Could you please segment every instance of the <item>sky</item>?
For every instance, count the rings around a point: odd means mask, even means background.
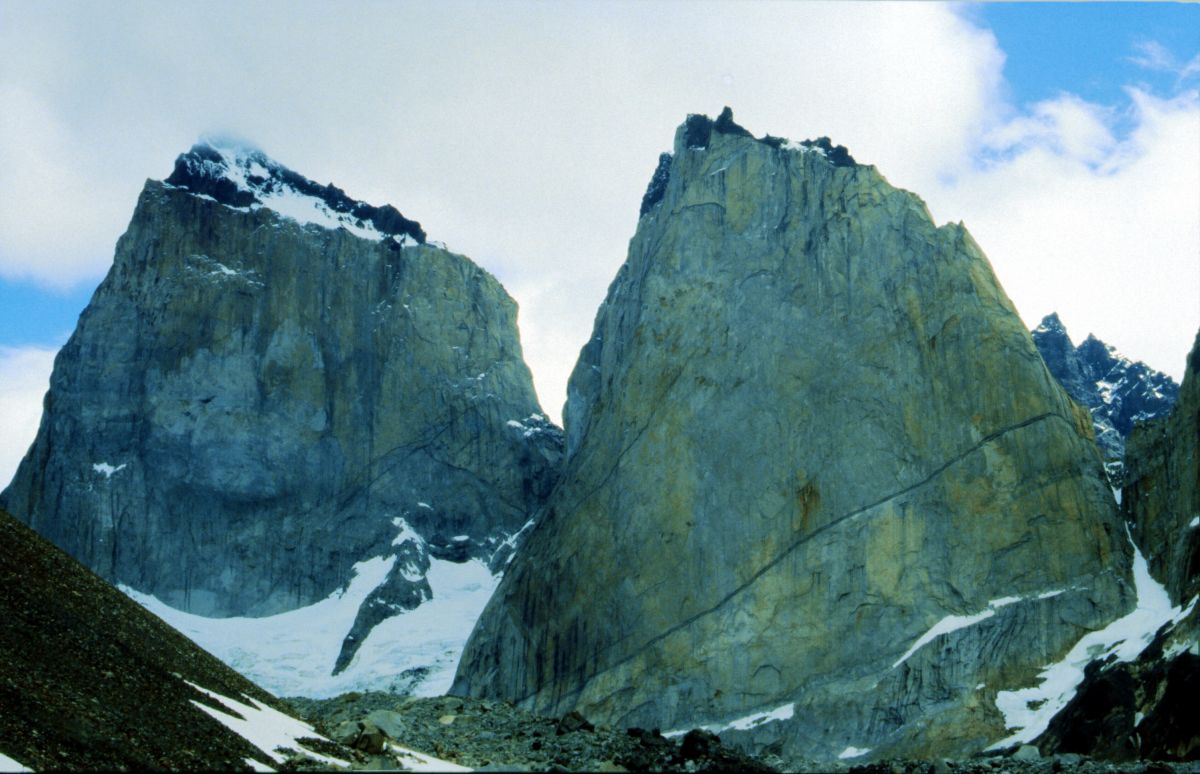
[[[375,204],[391,203],[437,239],[492,272],[518,302],[522,344],[544,409],[558,421],[568,376],[633,233],[641,198],[657,160],[688,113],[716,114],[727,104],[750,132],[802,139],[825,135],[927,202],[937,223],[963,221],[984,250],[1027,326],[1056,310],[1077,343],[1089,333],[1178,379],[1200,320],[1200,6],[1168,3],[999,4],[756,2],[255,2],[4,2],[0,2],[0,483],[7,482],[35,432],[53,358],[104,275],[145,180],[167,177],[174,159],[205,134],[240,136],[305,176]]]

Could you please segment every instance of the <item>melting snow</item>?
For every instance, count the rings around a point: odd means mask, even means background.
[[[267,617],[208,618],[176,610],[150,595],[122,586],[122,591],[245,676],[277,695],[325,698],[356,690],[385,690],[409,686],[411,679],[400,676],[406,670],[425,667],[429,672],[413,691],[417,696],[443,695],[451,684],[465,641],[499,581],[478,559],[461,564],[432,558],[427,578],[434,597],[417,608],[386,620],[372,630],[347,668],[335,677],[330,672],[362,602],[386,577],[396,558],[379,557],[355,564],[355,574],[348,587],[313,605]]]
[[[918,650],[940,635],[952,632],[973,625],[993,616],[998,608],[1023,601],[1027,598],[1011,596],[989,601],[987,608],[977,613],[970,615],[949,615],[939,621],[912,644],[908,650],[893,664],[892,668],[898,667]],[[1037,595],[1036,599],[1043,599],[1061,593],[1061,589]]]
[[[1007,728],[1012,734],[990,746],[989,750],[1029,743],[1043,732],[1051,720],[1073,697],[1084,676],[1084,669],[1091,661],[1115,655],[1118,661],[1127,662],[1137,658],[1164,624],[1181,619],[1190,613],[1196,602],[1195,598],[1185,609],[1172,607],[1166,589],[1149,574],[1147,561],[1130,538],[1134,553],[1133,571],[1138,604],[1132,613],[1082,637],[1060,662],[1046,666],[1039,675],[1039,685],[996,693],[996,706],[1004,714]]]
[[[794,716],[795,704],[789,703],[770,710],[754,713],[724,724],[716,723],[697,726],[715,734],[719,734],[731,730],[743,731],[758,727],[769,722],[787,720]],[[676,737],[686,734],[690,728],[664,732],[663,736],[670,738]]]
[[[0,772],[30,772],[33,770],[24,766],[7,755],[0,753]]]
[[[122,470],[128,465],[124,463],[115,467],[105,462],[92,464],[92,470],[105,476],[105,478],[110,478],[113,474]]]
[[[325,739],[308,724],[260,703],[252,698],[246,697],[247,704],[203,688],[197,684],[184,680],[193,688],[241,716],[218,710],[193,699],[193,704],[262,751],[278,764],[286,761],[286,755],[276,752],[276,747],[290,748],[309,756],[327,765],[349,767],[351,762],[311,751],[303,747],[298,741],[302,737]]]
[[[871,751],[871,748],[858,748],[851,746],[849,746],[838,755],[838,759],[847,759],[860,757],[867,754]]]
[[[413,541],[419,546],[424,546],[425,542],[421,536],[414,530],[413,530],[403,518],[397,517],[392,520],[393,525],[399,529],[398,533],[391,543],[393,545],[400,545],[408,541]]]

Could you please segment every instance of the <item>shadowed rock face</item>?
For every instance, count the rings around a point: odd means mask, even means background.
[[[562,436],[541,419],[539,408],[516,332],[516,306],[494,278],[462,256],[380,232],[372,239],[288,219],[265,207],[234,208],[181,187],[149,181],[109,272],[56,361],[39,434],[0,504],[107,579],[157,596],[172,606],[204,615],[267,615],[321,600],[349,580],[354,563],[376,556],[398,557],[386,587],[368,601],[381,610],[400,610],[428,598],[426,549],[454,542],[461,557],[488,559],[506,537],[519,530],[554,483]]]
[[[1200,592],[1200,336],[1199,332],[1188,359],[1184,378],[1179,390],[1179,399],[1170,415],[1135,427],[1128,443],[1125,486],[1122,495],[1122,511],[1132,525],[1134,537],[1147,558],[1151,572],[1162,581],[1175,604],[1186,604]],[[1200,635],[1200,627],[1195,627],[1192,636]]]
[[[918,197],[891,187],[873,167],[835,162],[822,148],[713,130],[700,140],[695,117],[679,128],[661,196],[647,208],[569,383],[565,476],[479,622],[461,660],[454,693],[509,699],[554,715],[576,708],[596,722],[677,728],[721,723],[770,710],[778,719],[721,734],[753,746],[831,759],[850,746],[880,754],[937,755],[976,750],[1006,735],[995,691],[1027,683],[1080,637],[1130,609],[1129,554],[1091,433],[1091,420],[1056,385],[979,248],[960,225],[935,227]],[[942,636],[922,637],[949,615],[974,621]]]

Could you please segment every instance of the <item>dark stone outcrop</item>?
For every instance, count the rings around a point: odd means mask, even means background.
[[[211,196],[220,203],[239,208],[263,203],[257,194],[285,189],[320,200],[334,212],[350,215],[360,223],[369,223],[382,234],[392,236],[407,235],[418,243],[426,242],[426,235],[418,222],[406,218],[391,205],[374,206],[351,198],[342,190],[331,183],[323,186],[275,162],[260,151],[249,149],[238,149],[237,162],[244,163],[247,169],[245,176],[247,188],[243,188],[228,177],[230,159],[208,143],[200,143],[176,159],[172,173],[164,182],[200,194]],[[267,175],[254,174],[250,169],[262,169]]]
[[[663,152],[659,157],[658,163],[642,200],[639,212],[639,217],[644,216],[661,200],[666,190],[671,162],[672,154]]]
[[[1179,388],[1169,376],[1154,370],[1142,362],[1135,362],[1121,356],[1112,348],[1090,335],[1079,345],[1075,347],[1057,313],[1046,316],[1032,333],[1034,342],[1051,372],[1072,398],[1092,414],[1096,438],[1105,458],[1107,468],[1115,486],[1121,486],[1126,441],[1136,424],[1168,415],[1178,398]]]

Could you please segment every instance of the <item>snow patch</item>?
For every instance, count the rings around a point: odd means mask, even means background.
[[[1192,529],[1200,527],[1200,515],[1195,515],[1189,522],[1187,526]]]
[[[290,748],[325,764],[349,768],[351,762],[311,751],[303,747],[298,740],[303,737],[326,740],[308,724],[263,704],[249,697],[244,697],[249,704],[222,695],[185,680],[188,685],[232,711],[236,715],[213,708],[196,700],[191,700],[194,705],[260,750],[277,763],[283,763],[288,756],[275,751],[279,748]]]
[[[730,730],[741,731],[749,730],[771,722],[787,720],[794,716],[795,704],[789,703],[770,710],[762,711],[722,724],[718,723],[697,726],[715,734],[719,734]],[[664,737],[672,738],[684,735],[691,727],[662,733]]]
[[[360,219],[349,213],[335,211],[320,197],[304,194],[272,177],[272,172],[253,156],[257,152],[244,148],[218,144],[208,146],[220,156],[220,162],[207,159],[197,162],[205,170],[205,174],[214,178],[222,177],[234,184],[239,191],[252,193],[259,201],[246,207],[224,206],[243,212],[266,208],[303,226],[314,226],[331,230],[343,228],[358,237],[375,241],[388,238],[403,246],[417,245],[416,240],[406,234],[388,236],[378,230],[371,222]],[[211,200],[210,195],[192,194]]]
[[[793,702],[768,711],[756,713],[728,723],[722,730],[747,730],[769,722],[791,719],[793,717],[795,706]]]
[[[903,663],[918,650],[939,636],[973,625],[993,616],[999,608],[1030,599],[1026,597],[1009,596],[989,601],[985,609],[977,613],[969,615],[948,615],[936,623],[910,646],[908,650],[892,665],[893,669],[899,666]],[[1042,599],[1061,593],[1061,591],[1052,591],[1037,596],[1036,599]]]
[[[994,703],[1005,717],[1006,727],[1012,734],[986,748],[993,750],[1031,742],[1046,729],[1050,721],[1073,697],[1084,676],[1084,668],[1094,660],[1115,656],[1118,662],[1127,662],[1137,658],[1163,625],[1180,620],[1191,612],[1196,603],[1196,598],[1185,608],[1172,607],[1166,589],[1149,574],[1147,561],[1126,531],[1134,552],[1133,570],[1137,602],[1135,610],[1105,627],[1082,637],[1061,661],[1044,667],[1035,686],[998,692]]]
[[[865,755],[871,752],[871,748],[858,748],[851,746],[849,746],[838,755],[838,759],[842,760],[860,757]]]
[[[415,772],[466,772],[473,771],[473,769],[441,759],[437,758],[399,746],[389,741],[385,745],[388,752],[399,759],[400,764],[408,770]]]
[[[24,766],[7,755],[0,753],[0,772],[30,772],[33,770]]]
[[[91,468],[96,472],[102,474],[106,479],[113,477],[111,476],[127,467],[127,464],[123,463],[115,467],[106,462],[99,463],[94,463]]]
[[[399,530],[391,545],[396,546],[412,540],[417,546],[422,547],[426,544],[424,540],[402,517],[397,517],[392,520],[393,525]]]
[[[815,145],[806,145],[794,140],[788,140],[782,145],[785,150],[797,151],[805,153],[814,152],[822,156],[827,155],[823,148]]]

